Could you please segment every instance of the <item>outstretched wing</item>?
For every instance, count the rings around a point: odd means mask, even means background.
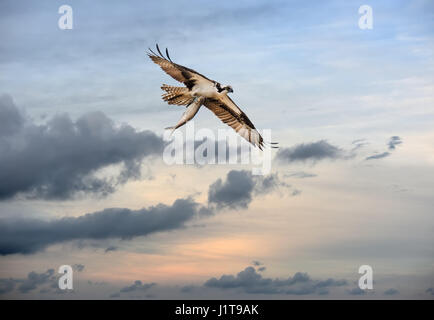
[[[203,75],[193,70],[175,63],[171,61],[167,48],[166,49],[166,57],[162,54],[157,44],[156,47],[159,54],[156,54],[153,50],[149,49],[148,55],[152,61],[160,66],[162,70],[172,77],[176,80],[185,84],[188,89],[190,89],[197,83],[202,81],[209,82],[213,83],[214,82]]]
[[[261,151],[264,146],[264,142],[262,137],[256,129],[254,125],[243,111],[225,94],[220,100],[207,98],[204,104],[207,108],[211,110],[218,118],[231,127],[246,140],[255,146],[258,146]]]

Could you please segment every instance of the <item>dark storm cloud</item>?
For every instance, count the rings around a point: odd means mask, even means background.
[[[280,162],[285,163],[312,161],[314,162],[326,159],[336,159],[345,157],[344,151],[336,146],[329,144],[326,140],[321,140],[316,142],[310,143],[305,143],[297,145],[293,147],[280,149],[276,155],[276,159]]]
[[[200,215],[199,205],[191,199],[178,199],[171,206],[160,204],[152,207],[135,210],[120,208],[113,208],[77,217],[70,217],[47,221],[35,219],[7,220],[0,221],[0,255],[19,253],[28,254],[41,250],[52,244],[73,240],[90,239],[103,239],[114,238],[129,239],[139,236],[145,236],[152,233],[182,228],[186,222],[193,219],[196,215]]]
[[[375,154],[371,156],[366,157],[365,160],[371,160],[380,159],[390,156],[391,153],[387,152],[382,152],[384,153],[376,154]]]
[[[255,195],[267,194],[281,187],[291,187],[280,180],[277,174],[272,174],[265,176],[254,176],[251,172],[243,170],[231,170],[227,175],[225,181],[219,179],[210,185],[208,192],[208,202],[210,206],[215,205],[217,209],[228,208],[234,209],[247,208],[253,199],[254,194]]]
[[[143,208],[139,210],[132,210],[125,208],[111,208],[77,217],[67,217],[49,221],[40,219],[27,218],[13,219],[15,218],[0,219],[0,255],[17,254],[31,254],[42,250],[51,245],[69,241],[76,241],[80,243],[87,240],[130,239],[140,236],[145,236],[157,232],[166,231],[183,228],[187,222],[192,221],[196,218],[204,218],[212,215],[223,209],[230,209],[247,208],[254,196],[270,193],[281,187],[289,187],[286,183],[282,182],[276,174],[271,174],[267,176],[253,176],[250,171],[232,171],[228,173],[224,182],[220,179],[210,185],[208,195],[208,205],[202,205],[189,198],[176,200],[171,206],[161,204],[148,208]],[[116,250],[115,246],[110,246],[104,251],[108,252]],[[84,266],[76,265],[77,270],[82,270]]]
[[[392,136],[389,141],[388,144],[389,149],[392,150],[396,149],[396,146],[402,144],[402,141],[400,137],[398,136]]]
[[[4,136],[8,136],[13,134],[20,130],[24,122],[24,119],[19,110],[15,106],[11,97],[7,95],[2,95],[0,98],[0,137]]]
[[[162,139],[149,131],[138,131],[128,125],[117,126],[106,116],[100,112],[86,114],[74,121],[66,114],[54,116],[44,124],[39,125],[24,117],[18,110],[9,96],[0,96],[0,199],[5,199],[23,193],[30,197],[50,199],[67,199],[79,193],[93,193],[105,195],[114,191],[117,185],[140,176],[140,164],[144,157],[155,155],[161,153],[164,143]],[[95,175],[96,171],[111,165],[122,165],[122,169],[118,176],[110,178],[100,178]]]
[[[334,287],[343,286],[347,284],[347,280],[342,280],[328,279],[324,281],[316,280],[311,279],[307,273],[296,272],[293,277],[289,277],[286,279],[277,279],[265,278],[252,267],[247,267],[236,275],[223,275],[218,279],[214,277],[208,280],[203,284],[207,287],[222,289],[239,289],[246,293],[257,294],[285,294],[294,295],[317,294],[327,294],[329,288]]]

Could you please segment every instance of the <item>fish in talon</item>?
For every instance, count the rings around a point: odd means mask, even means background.
[[[164,128],[171,131],[172,129],[171,134],[178,128],[184,125],[185,124],[194,117],[200,108],[203,103],[205,99],[204,97],[196,97],[187,107],[186,111],[183,114],[181,118],[175,126]]]

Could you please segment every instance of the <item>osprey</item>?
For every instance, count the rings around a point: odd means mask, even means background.
[[[231,127],[246,140],[255,146],[262,150],[264,143],[263,139],[247,116],[231,99],[227,94],[234,92],[230,85],[222,86],[219,82],[212,80],[201,74],[193,70],[175,63],[172,61],[166,47],[166,57],[162,54],[157,43],[156,47],[158,54],[149,49],[148,55],[152,61],[160,66],[162,70],[176,80],[183,83],[186,87],[176,87],[163,84],[161,88],[166,93],[161,96],[168,104],[186,106],[186,110],[179,121],[175,126],[167,128],[173,131],[185,124],[195,116],[201,106],[203,105],[212,111],[218,118]],[[274,143],[270,143],[273,148],[277,148]]]

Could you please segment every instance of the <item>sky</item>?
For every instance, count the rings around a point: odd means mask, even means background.
[[[0,2],[0,252],[0,299],[434,299],[434,4],[430,1],[217,1],[17,1],[7,0]],[[280,148],[271,152],[271,171],[264,175],[254,175],[250,164],[167,164],[162,157],[168,145],[163,129],[176,123],[183,112],[182,107],[167,105],[161,98],[161,84],[179,85],[145,55],[156,43],[169,50],[171,59],[235,89],[231,97],[259,129],[269,130]],[[210,129],[215,133],[227,127],[203,106],[194,119],[195,130]],[[72,265],[74,272],[74,290],[58,289],[59,266]],[[371,265],[373,272],[373,289],[361,290],[358,285],[361,265]],[[66,4],[73,9],[73,29],[59,29],[59,7]],[[372,6],[373,29],[359,28],[359,7],[364,4]],[[186,128],[179,128],[179,135],[186,135]]]

